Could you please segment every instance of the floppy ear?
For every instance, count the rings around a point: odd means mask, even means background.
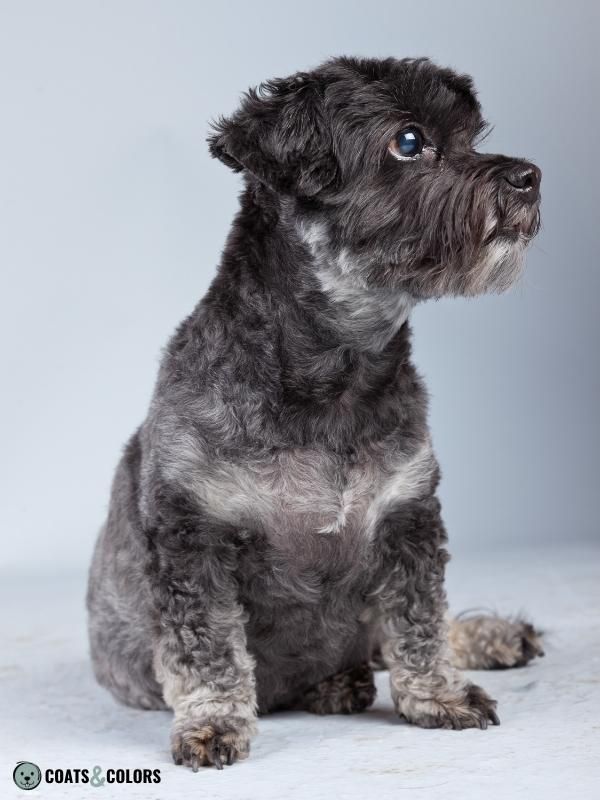
[[[213,125],[214,133],[208,140],[211,154],[236,171],[246,170],[277,192],[308,197],[313,196],[334,180],[336,173],[336,161],[333,154],[331,131],[325,115],[321,89],[312,75],[299,73],[291,78],[271,80],[245,94],[240,108],[229,118],[222,118]]]

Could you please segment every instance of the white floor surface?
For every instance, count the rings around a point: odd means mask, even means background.
[[[87,656],[84,604],[85,577],[3,577],[0,587],[2,626],[0,645],[0,798],[145,798],[264,800],[346,798],[385,800],[389,798],[453,798],[584,800],[600,798],[600,548],[574,547],[456,555],[449,568],[448,591],[453,611],[485,606],[504,613],[524,610],[546,632],[546,657],[523,669],[472,674],[498,701],[502,726],[486,730],[450,731],[421,730],[396,719],[389,697],[386,672],[378,675],[378,700],[369,712],[356,716],[317,717],[302,713],[282,713],[261,719],[250,759],[225,770],[203,769],[197,774],[171,763],[167,745],[170,719],[168,712],[143,712],[121,707],[94,682]],[[12,772],[17,760],[31,760],[43,768],[160,768],[161,783],[146,785],[53,785],[42,782],[37,789],[25,793],[12,783]]]

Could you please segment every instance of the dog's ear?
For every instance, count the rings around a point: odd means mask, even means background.
[[[322,90],[315,78],[307,74],[299,73],[291,78],[271,80],[245,94],[240,108],[230,118],[222,118],[213,125],[214,133],[208,139],[211,154],[236,171],[246,170],[278,193],[308,197],[313,196],[333,182],[336,176],[336,161],[333,153],[331,129],[326,118]]]

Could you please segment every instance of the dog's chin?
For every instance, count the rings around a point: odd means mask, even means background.
[[[468,296],[475,296],[488,293],[501,293],[507,290],[517,282],[522,273],[524,258],[524,253],[530,238],[519,231],[508,231],[499,234],[483,246],[478,257],[467,275],[464,294]]]

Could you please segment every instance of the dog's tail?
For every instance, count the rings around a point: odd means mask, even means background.
[[[449,622],[449,639],[453,665],[460,669],[501,669],[524,666],[536,657],[544,656],[542,641],[542,632],[521,617],[507,618],[493,614],[473,611],[461,614]]]

